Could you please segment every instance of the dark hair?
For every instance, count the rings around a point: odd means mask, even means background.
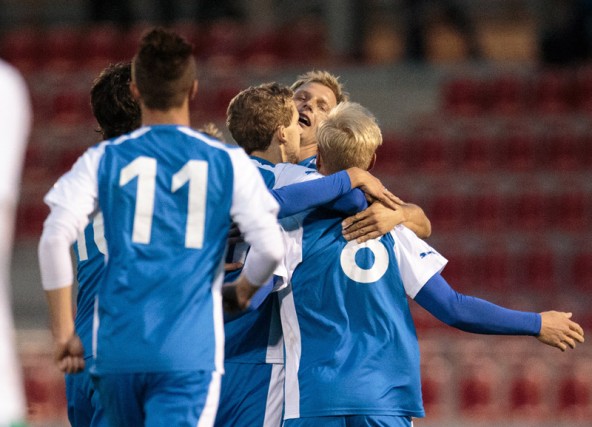
[[[104,139],[109,139],[129,132],[137,128],[141,125],[141,114],[139,105],[133,98],[130,91],[129,84],[131,80],[131,66],[130,62],[112,64],[104,69],[94,81],[90,93],[90,101],[92,111],[99,125],[99,129],[97,131],[101,133]]]
[[[196,64],[192,53],[193,47],[183,37],[172,31],[157,27],[144,35],[141,40],[139,49],[133,60],[132,69],[133,78],[139,90],[143,104],[150,109],[165,111],[182,105],[196,78]]]
[[[275,83],[267,83],[257,86],[252,86],[242,91],[232,99],[227,110],[227,126],[234,140],[249,154],[255,151],[264,151],[269,148],[275,131],[280,125],[289,126],[293,116],[293,110],[291,106],[293,102],[293,91],[286,86]]]

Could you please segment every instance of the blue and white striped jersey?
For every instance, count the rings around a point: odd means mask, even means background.
[[[141,128],[127,135],[88,150],[46,196],[46,203],[67,209],[78,218],[87,217],[99,209],[103,213],[108,257],[103,279],[98,285],[93,338],[95,373],[148,372],[179,370],[223,370],[223,333],[220,290],[223,274],[223,259],[230,222],[237,222],[249,242],[257,241],[261,248],[269,249],[277,233],[277,204],[265,187],[259,174],[242,149],[226,145],[183,126],[161,125]]]
[[[92,329],[95,299],[98,286],[104,276],[107,248],[104,233],[104,224],[102,212],[98,212],[80,235],[73,247],[77,258],[77,279],[78,285],[75,324],[75,329],[81,340],[85,350],[85,358],[92,357]]]
[[[277,295],[273,294],[266,297],[260,306],[225,324],[226,345],[225,350],[225,360],[243,363],[283,363],[283,343],[279,318]],[[266,185],[270,189],[278,188],[288,185],[320,178],[318,173],[307,168],[287,163],[274,164],[262,158],[251,156],[252,160],[261,174]],[[235,257],[232,261],[235,262],[239,261],[244,262],[248,248],[247,244],[241,244],[232,249]],[[232,280],[227,277],[226,281]]]
[[[341,219],[326,210],[317,209],[279,221],[286,232],[286,280],[290,286],[280,291],[281,316],[286,352],[285,419],[295,418],[360,414],[420,417],[424,415],[421,397],[418,342],[406,297],[413,298],[430,277],[444,267],[446,260],[409,230],[400,225],[384,236],[361,244],[345,241],[342,236]]]

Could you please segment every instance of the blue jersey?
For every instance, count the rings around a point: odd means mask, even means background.
[[[84,218],[99,207],[104,216],[108,261],[97,291],[93,329],[94,374],[116,373],[223,370],[223,332],[220,288],[223,276],[223,258],[229,226],[233,220],[238,223],[249,241],[264,241],[263,253],[272,252],[277,247],[277,204],[266,190],[261,178],[242,149],[226,145],[183,126],[161,125],[141,128],[131,133],[88,150],[46,196],[46,203],[70,211],[82,226]]]
[[[78,241],[73,245],[77,260],[77,279],[78,285],[75,324],[75,329],[81,340],[85,350],[85,358],[92,357],[92,328],[94,308],[96,292],[98,285],[102,279],[105,268],[105,256],[107,251],[104,230],[103,216],[100,212],[95,215],[92,221],[79,236]]]
[[[315,155],[310,157],[309,157],[299,162],[298,165],[300,165],[308,168],[315,169],[317,168],[316,163],[317,159],[317,155]]]
[[[418,342],[406,297],[414,297],[431,276],[442,269],[447,261],[407,229],[400,226],[385,236],[361,244],[345,241],[342,236],[341,219],[325,210],[317,209],[302,215],[284,219],[281,223],[291,244],[287,249],[285,264],[289,286],[280,291],[282,324],[286,349],[286,419],[305,417],[366,414],[420,417],[424,415],[421,397]]]
[[[225,360],[243,363],[283,363],[283,344],[278,310],[277,295],[273,294],[263,300],[260,306],[254,308],[240,317],[225,323],[225,335],[226,339],[225,352]],[[311,174],[308,169],[295,165],[284,163],[277,165],[263,159],[251,155],[252,161],[257,167],[268,189],[278,188],[287,185],[319,178],[318,174]],[[244,262],[249,246],[245,244],[240,244],[229,250],[234,255],[233,262]],[[232,276],[228,276],[224,279],[230,282],[236,275],[235,271]]]

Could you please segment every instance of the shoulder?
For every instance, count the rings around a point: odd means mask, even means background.
[[[286,185],[317,179],[323,177],[317,171],[303,166],[289,163],[280,163],[275,166],[274,170],[277,181],[276,186],[279,187]]]

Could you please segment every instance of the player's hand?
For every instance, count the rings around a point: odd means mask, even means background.
[[[360,188],[366,195],[370,202],[379,201],[389,208],[394,209],[405,203],[403,201],[393,194],[384,186],[380,180],[368,172],[358,168],[350,168],[346,170],[350,178],[352,188]]]
[[[77,334],[73,334],[70,338],[65,341],[56,341],[54,355],[54,359],[58,367],[62,372],[70,374],[83,371],[85,366],[84,357],[84,349],[81,341]]]
[[[224,266],[224,270],[226,273],[235,271],[240,269],[243,268],[244,264],[245,263],[239,262],[234,262],[232,263],[225,263]]]
[[[575,322],[571,321],[572,313],[559,312],[555,311],[541,312],[541,330],[536,339],[548,345],[559,348],[561,351],[565,351],[568,347],[575,348],[577,343],[584,343],[584,332],[580,325]]]
[[[248,306],[252,297],[259,288],[249,283],[242,275],[234,282],[226,284],[222,287],[223,309],[229,314],[237,314],[247,309]]]
[[[363,211],[345,219],[342,223],[343,230],[342,231],[344,238],[348,241],[356,239],[357,243],[362,243],[368,240],[380,237],[392,230],[395,226],[404,222],[407,220],[404,209],[399,204],[395,210],[386,207],[380,203],[374,203]]]
[[[241,232],[238,227],[236,223],[232,223],[227,238],[228,245],[235,245],[235,244],[244,242],[244,239]]]

